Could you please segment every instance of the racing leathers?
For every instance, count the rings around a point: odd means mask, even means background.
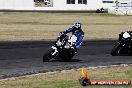
[[[63,33],[66,34],[71,32],[73,36],[74,34],[77,38],[76,43],[72,46],[75,48],[79,48],[82,43],[84,35],[84,31],[83,33],[82,29],[78,29],[73,26],[73,27],[70,28],[64,31]]]

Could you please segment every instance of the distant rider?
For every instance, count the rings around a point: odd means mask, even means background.
[[[73,46],[74,49],[75,47],[75,49],[79,48],[82,43],[84,35],[84,33],[81,28],[81,23],[75,23],[74,26],[73,26],[70,28],[60,33],[65,34],[66,34],[71,32],[73,36],[74,34],[77,38],[76,42]]]

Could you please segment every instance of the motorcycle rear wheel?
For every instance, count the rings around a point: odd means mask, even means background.
[[[71,61],[73,56],[69,56],[68,54],[59,53],[54,59],[57,59],[64,62],[68,62]]]

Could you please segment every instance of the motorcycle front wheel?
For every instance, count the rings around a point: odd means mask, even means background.
[[[113,56],[120,55],[121,49],[120,43],[117,43],[113,48],[111,52],[112,57]]]
[[[111,52],[111,55],[114,56],[128,56],[130,54],[130,50],[129,47],[124,44],[125,45],[123,45],[118,42],[114,47]]]
[[[43,62],[47,62],[53,58],[52,53],[54,52],[54,48],[53,50],[52,48],[48,50],[43,56]]]

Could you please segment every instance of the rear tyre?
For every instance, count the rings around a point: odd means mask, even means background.
[[[43,56],[43,62],[47,62],[53,58],[52,54],[54,51],[54,49],[48,49],[50,50],[46,52]]]
[[[65,62],[68,62],[72,60],[72,59],[75,55],[77,50],[76,51],[73,49],[66,51],[63,55],[63,57],[61,54],[61,58],[64,58],[62,60]],[[65,56],[66,57],[64,57],[64,56]]]
[[[66,54],[60,53],[57,55],[58,56],[54,58],[57,59],[63,62],[67,62],[71,61],[71,60],[73,56],[69,56],[71,55],[64,53]]]

